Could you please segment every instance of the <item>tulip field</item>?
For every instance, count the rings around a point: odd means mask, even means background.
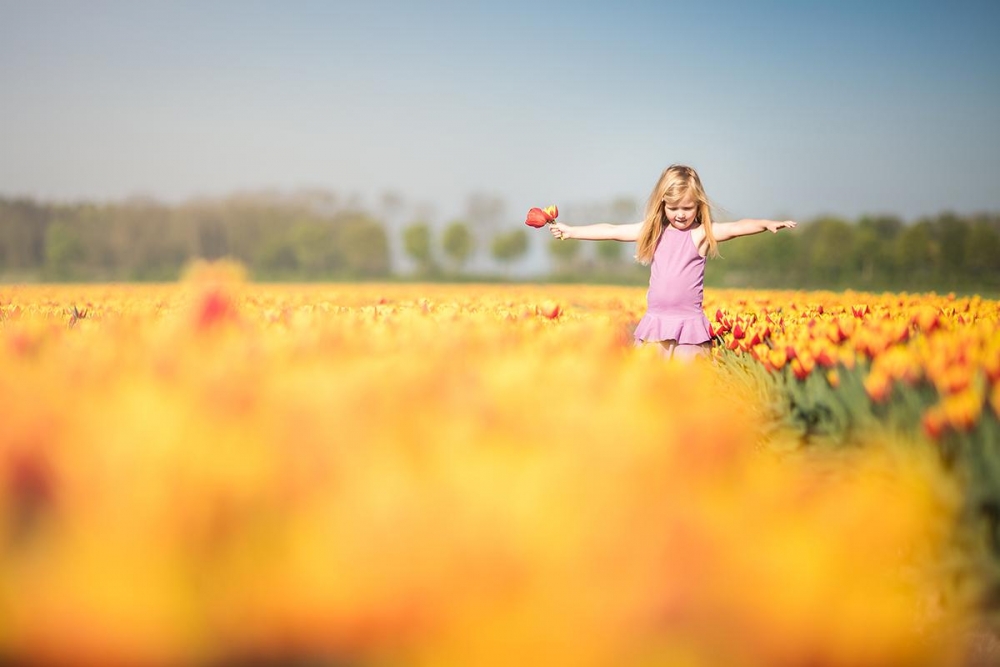
[[[989,628],[1000,553],[1000,303],[976,296],[708,290],[704,307],[718,339],[710,357],[681,365],[632,344],[631,331],[645,309],[645,289],[630,287],[550,285],[253,284],[230,264],[197,265],[176,285],[0,285],[0,663],[58,665],[520,665],[845,666],[990,664]]]

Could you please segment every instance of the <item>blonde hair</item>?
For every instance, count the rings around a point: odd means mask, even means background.
[[[663,171],[647,202],[644,220],[637,241],[636,259],[643,264],[649,264],[652,260],[656,245],[664,228],[668,223],[665,209],[667,204],[675,205],[688,196],[696,202],[696,224],[700,223],[705,228],[705,237],[709,245],[708,255],[713,257],[718,256],[718,243],[714,236],[712,228],[711,206],[697,173],[690,167],[682,165],[672,165]]]

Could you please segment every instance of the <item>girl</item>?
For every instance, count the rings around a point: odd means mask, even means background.
[[[706,352],[710,344],[709,323],[702,309],[705,258],[718,255],[717,244],[737,237],[795,227],[797,222],[748,219],[713,226],[709,202],[695,169],[681,165],[672,165],[663,172],[649,198],[643,222],[631,224],[596,224],[576,227],[557,222],[550,224],[551,234],[557,239],[612,240],[637,243],[636,260],[651,267],[646,313],[637,325],[634,334],[637,343],[658,342],[667,358],[692,359]]]

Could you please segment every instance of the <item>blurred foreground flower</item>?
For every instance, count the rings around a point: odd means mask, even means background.
[[[261,286],[210,281],[203,289],[104,288],[100,295],[25,290],[16,319],[0,321],[0,580],[0,663],[117,665],[328,664],[373,665],[657,665],[798,666],[959,665],[963,648],[956,639],[966,606],[953,534],[961,494],[929,450],[884,440],[845,455],[775,457],[760,451],[754,404],[705,365],[672,366],[652,349],[632,349],[620,328],[642,308],[642,292],[589,287]],[[64,302],[86,302],[99,315],[67,328]]]

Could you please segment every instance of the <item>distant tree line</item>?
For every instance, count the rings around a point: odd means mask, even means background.
[[[434,280],[502,278],[525,258],[534,242],[545,245],[550,274],[536,278],[640,284],[648,279],[648,268],[635,264],[631,243],[554,241],[547,233],[504,221],[502,200],[482,197],[470,199],[469,217],[438,226],[420,217],[391,231],[384,220],[402,209],[399,201],[384,203],[381,219],[355,203],[344,206],[327,196],[250,195],[172,205],[141,199],[112,203],[59,204],[0,197],[0,281],[175,280],[191,259],[231,258],[242,262],[256,280],[346,280],[400,277]],[[802,223],[795,231],[747,237],[722,245],[722,258],[709,262],[705,281],[711,286],[789,287],[880,290],[1000,290],[1000,215],[940,215],[907,223],[894,216],[865,216],[854,222],[829,216]],[[630,221],[634,216],[635,203],[622,199],[565,217],[581,224],[607,219]],[[392,261],[394,242],[412,267],[403,271]],[[477,253],[489,255],[493,268],[468,268]]]
[[[1000,290],[1000,214],[962,216],[946,213],[907,223],[895,216],[863,216],[854,223],[835,217],[822,217],[802,224],[790,233],[762,234],[729,242],[720,247],[723,259],[709,263],[705,279],[715,284],[751,285],[762,287],[846,288],[870,290],[922,291],[935,290]]]
[[[257,279],[327,279],[384,277],[390,274],[388,239],[384,226],[368,214],[357,210],[318,210],[315,200],[276,199],[249,196],[218,200],[198,201],[172,207],[145,199],[112,204],[45,205],[28,199],[0,200],[0,276],[64,281],[81,280],[175,280],[188,260],[230,258],[244,263]]]

